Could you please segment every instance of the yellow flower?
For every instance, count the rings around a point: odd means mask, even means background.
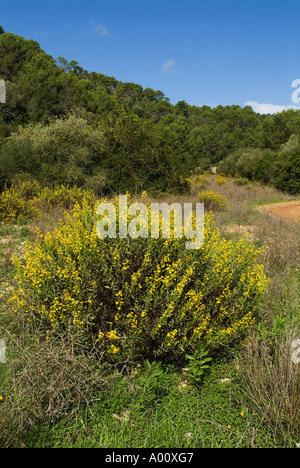
[[[119,338],[116,332],[116,331],[113,330],[109,332],[105,335],[111,340],[115,340]]]
[[[117,354],[120,350],[120,348],[117,348],[115,345],[111,345],[111,346],[108,352],[112,354]]]

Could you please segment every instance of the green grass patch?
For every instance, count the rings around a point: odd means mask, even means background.
[[[251,202],[251,204],[250,205],[254,207],[257,206],[261,206],[265,205],[283,203],[287,203],[296,201],[300,201],[300,199],[298,198],[292,198],[284,199],[280,198],[276,198],[274,199],[264,199],[259,201]]]
[[[151,378],[145,369],[137,370],[137,374],[133,377],[129,375],[115,379],[112,387],[108,386],[107,391],[99,396],[99,402],[88,411],[84,412],[70,424],[66,424],[63,420],[51,427],[40,427],[27,433],[22,440],[26,447],[31,448],[185,448],[237,448],[286,446],[286,443],[272,432],[259,416],[251,414],[243,402],[243,398],[239,384],[235,377],[236,372],[234,363],[216,363],[212,368],[210,374],[200,388],[187,383],[181,371],[168,369],[162,371],[157,377]]]

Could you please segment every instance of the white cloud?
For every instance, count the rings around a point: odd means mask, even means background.
[[[94,33],[100,37],[106,37],[111,39],[113,38],[108,29],[108,28],[99,23],[95,21],[91,21],[90,23],[94,26],[93,31]]]
[[[291,109],[300,110],[300,107],[298,107],[293,105],[285,106],[276,105],[265,103],[259,103],[255,101],[249,101],[244,104],[246,106],[251,106],[256,113],[263,114],[275,114],[287,110]]]
[[[171,71],[171,69],[175,66],[175,62],[174,60],[170,60],[166,62],[163,66],[161,70],[162,73],[166,73],[170,71]]]

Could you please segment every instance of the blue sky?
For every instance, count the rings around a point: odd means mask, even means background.
[[[50,2],[15,0],[11,3],[6,2],[0,6],[0,23],[5,30],[38,41],[43,49],[54,57],[63,56],[68,60],[77,60],[81,66],[89,71],[96,71],[116,78],[121,81],[133,82],[162,91],[174,104],[180,100],[199,106],[206,104],[211,106],[253,103],[253,107],[263,112],[267,109],[272,112],[292,105],[293,81],[300,78],[300,0],[113,0],[54,0]]]

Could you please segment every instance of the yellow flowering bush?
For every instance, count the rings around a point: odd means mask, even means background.
[[[220,194],[210,190],[205,190],[207,191],[200,192],[198,195],[198,200],[203,203],[204,203],[206,209],[209,210],[221,210],[225,208],[227,204],[227,198],[224,196]]]
[[[75,187],[73,188],[63,185],[51,188],[49,187],[42,187],[39,183],[29,180],[27,181],[20,181],[9,188],[6,187],[0,195],[0,220],[7,223],[24,222],[30,219],[37,219],[41,217],[44,212],[55,207],[71,208],[77,203],[84,201],[90,203],[94,203],[94,197],[91,191],[85,190]]]
[[[100,239],[97,235],[95,210],[87,204],[82,208],[77,204],[72,215],[68,215],[53,234],[39,235],[35,243],[27,245],[24,259],[15,259],[16,273],[11,303],[15,310],[21,311],[29,321],[41,320],[49,335],[70,326],[77,327],[111,359],[164,357],[178,359],[187,352],[193,353],[201,344],[213,350],[219,350],[239,342],[245,338],[255,319],[256,309],[268,283],[262,267],[256,262],[261,251],[243,239],[236,243],[221,238],[218,230],[214,228],[213,215],[205,216],[205,236],[203,248],[196,250],[186,250],[185,239],[129,239]]]
[[[250,182],[248,178],[237,175],[235,175],[234,179],[233,177],[233,182],[238,185],[243,186],[250,185]]]
[[[207,176],[203,175],[200,175],[195,177],[194,182],[199,190],[203,189],[202,190],[206,188],[209,183],[209,180]]]
[[[217,184],[222,186],[223,185],[227,185],[228,183],[227,179],[221,174],[219,174],[216,179]]]
[[[35,196],[35,188],[37,187],[32,186],[31,199],[27,199],[26,192],[22,193],[23,186],[13,186],[10,188],[5,187],[4,191],[0,195],[0,220],[8,223],[21,222],[25,221],[30,218],[35,218],[40,216],[41,214],[39,209],[36,205],[35,200],[37,200]]]

